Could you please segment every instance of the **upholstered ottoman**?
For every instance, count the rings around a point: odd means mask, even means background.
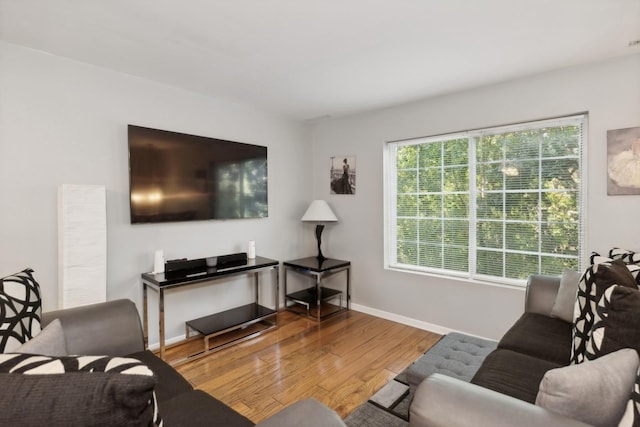
[[[495,350],[498,342],[453,332],[446,335],[405,371],[406,382],[413,388],[420,384],[425,378],[434,373],[438,373],[466,381],[471,380],[488,354]]]

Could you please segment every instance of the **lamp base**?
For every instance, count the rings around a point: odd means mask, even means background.
[[[321,236],[324,229],[324,225],[320,224],[319,223],[316,227],[316,231],[315,232],[317,241],[318,253],[317,258],[320,263],[326,259],[323,255],[321,249]]]

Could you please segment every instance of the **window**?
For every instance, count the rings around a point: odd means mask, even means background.
[[[581,115],[516,125],[388,143],[386,157],[386,260],[390,268],[427,272],[509,284],[522,284],[530,274],[561,274],[563,267],[577,269],[582,258],[583,188],[581,176],[586,115]]]

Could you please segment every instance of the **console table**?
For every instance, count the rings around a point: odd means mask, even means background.
[[[279,295],[279,280],[278,273],[279,261],[261,257],[247,260],[246,264],[219,269],[206,267],[196,269],[162,273],[145,273],[141,274],[143,289],[143,323],[145,348],[148,348],[148,304],[147,297],[148,289],[158,292],[159,334],[159,347],[160,358],[165,360],[165,333],[164,308],[166,291],[182,287],[225,279],[239,275],[253,275],[255,285],[255,298],[254,302],[228,310],[192,320],[186,321],[186,339],[190,340],[202,336],[205,348],[176,363],[183,362],[197,357],[201,357],[241,341],[252,338],[271,329],[277,328],[277,319]],[[276,277],[273,281],[275,309],[271,309],[260,305],[259,284],[259,273],[270,269]],[[210,339],[226,333],[245,330],[246,335],[234,336],[232,341],[209,348]],[[190,330],[196,331],[199,335],[195,337],[190,337]],[[258,325],[262,328],[247,328],[251,325]]]
[[[284,273],[285,308],[319,321],[334,314],[350,309],[350,271],[351,265],[349,261],[327,258],[320,260],[316,257],[310,257],[283,262]],[[290,270],[294,272],[313,278],[314,286],[292,293],[288,293],[287,286],[287,274]],[[346,272],[345,297],[345,306],[342,300],[343,295],[342,291],[322,286],[322,280],[340,272]],[[340,301],[338,305],[330,304],[329,301],[337,299]],[[294,303],[289,306],[289,302]]]

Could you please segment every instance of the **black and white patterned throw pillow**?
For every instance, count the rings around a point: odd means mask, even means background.
[[[613,260],[620,260],[626,264],[632,275],[635,278],[638,285],[640,288],[640,253],[628,250],[617,248],[612,248],[609,252],[609,257]]]
[[[40,286],[34,278],[32,269],[26,269],[21,272],[8,276],[0,278],[0,353],[9,352],[14,350],[40,332],[41,328],[41,301]]]
[[[640,355],[640,291],[623,286],[613,285],[606,290],[597,305],[594,315],[594,322],[586,348],[585,356],[587,360],[593,360],[601,356],[626,348],[635,349]]]
[[[640,371],[639,369],[633,389],[631,392],[631,396],[628,402],[623,416],[617,427],[640,427]]]
[[[627,265],[620,259],[614,260],[594,253],[591,257],[591,264],[585,271],[580,281],[574,310],[574,320],[572,333],[571,364],[582,363],[585,359],[586,347],[590,337],[597,305],[607,288],[616,284],[637,289],[636,278],[632,275],[630,267],[635,267],[635,265]]]
[[[0,354],[0,390],[9,390],[0,401],[0,425],[129,426],[162,426],[162,421],[159,415],[154,390],[156,379],[152,371],[138,359],[102,356],[71,356],[57,357],[12,353]]]

